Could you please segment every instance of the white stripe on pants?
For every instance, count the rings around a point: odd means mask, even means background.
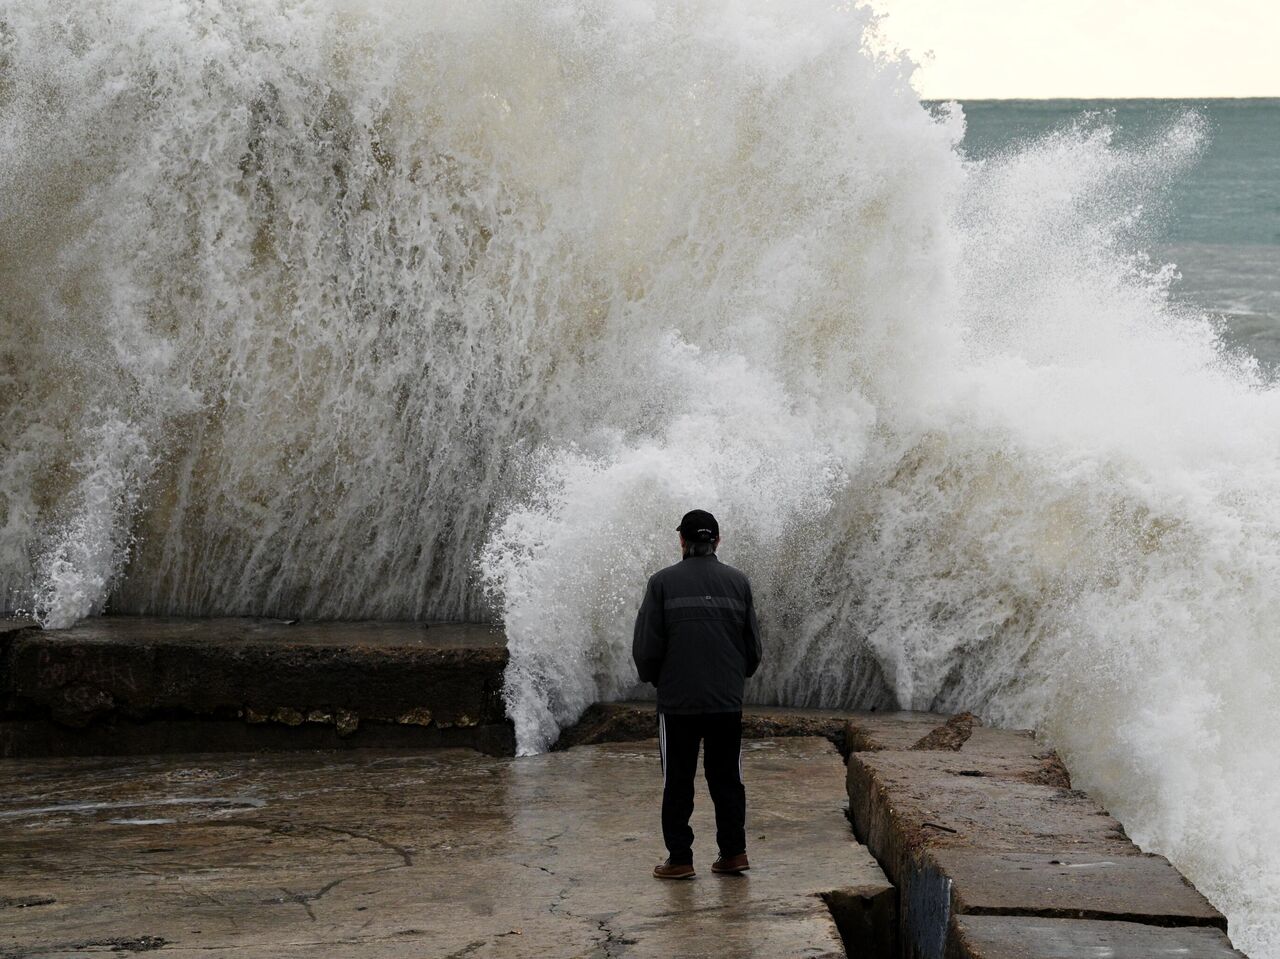
[[[663,776],[663,784],[665,789],[666,784],[667,768],[666,743],[666,736],[665,717],[659,712],[659,737],[660,753]]]

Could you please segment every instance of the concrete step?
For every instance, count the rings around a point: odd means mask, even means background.
[[[513,752],[513,738],[500,695],[507,655],[503,633],[486,626],[374,622],[291,622],[261,619],[185,619],[109,616],[88,620],[70,630],[44,631],[11,625],[0,634],[0,756],[135,754],[145,752],[299,748],[420,747],[463,745],[501,753]]]
[[[965,916],[955,917],[953,933],[948,942],[944,959],[1067,959],[1071,957],[1106,957],[1110,959],[1242,959],[1243,954],[1233,948],[1227,936],[1218,928],[1192,927],[1166,928],[1129,922],[1076,920],[995,915]]]

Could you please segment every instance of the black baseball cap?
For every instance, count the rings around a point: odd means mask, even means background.
[[[696,542],[714,542],[719,536],[718,522],[712,514],[706,511],[695,509],[685,514],[676,530],[681,532],[687,541]]]

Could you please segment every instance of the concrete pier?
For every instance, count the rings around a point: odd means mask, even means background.
[[[661,891],[647,871],[661,855],[656,815],[659,784],[653,703],[596,704],[545,756],[517,762],[500,692],[507,653],[502,633],[480,626],[105,617],[57,634],[0,622],[0,755],[9,789],[0,801],[0,937],[0,958],[157,950],[204,956],[299,956],[338,949],[345,956],[840,955],[841,944],[865,959],[1061,959],[1092,956],[1236,959],[1224,918],[1166,859],[1139,851],[1116,820],[1072,783],[1058,755],[1027,731],[988,729],[966,714],[864,713],[758,706],[744,709],[753,872],[749,881],[710,884],[705,854],[693,891]],[[711,835],[704,798],[694,828]]]

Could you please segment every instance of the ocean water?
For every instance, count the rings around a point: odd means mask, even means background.
[[[1272,380],[1274,189],[1264,140],[1275,138],[1275,104],[1231,105],[921,105],[910,87],[911,64],[868,53],[869,12],[824,1],[366,3],[355,0],[4,0],[0,5],[0,597],[57,629],[104,611],[503,620],[509,637],[508,705],[524,753],[541,750],[594,699],[636,695],[629,631],[646,573],[673,559],[673,519],[695,504],[720,515],[725,557],[753,576],[769,648],[751,698],[799,705],[974,710],[991,722],[1035,726],[1062,750],[1079,785],[1102,798],[1142,846],[1168,854],[1229,915],[1235,940],[1259,959],[1280,959],[1280,821],[1274,816],[1280,718],[1280,399]]]
[[[1184,170],[1147,212],[1145,247],[1155,260],[1177,267],[1178,277],[1169,287],[1175,302],[1209,313],[1220,330],[1224,343],[1256,358],[1265,374],[1273,379],[1280,364],[1280,98],[1203,100],[1131,100],[965,101],[966,132],[962,147],[964,155],[977,162],[990,161],[1044,137],[1066,131],[1085,136],[1103,130],[1118,145],[1137,147],[1188,114],[1202,119],[1205,136],[1196,162]]]

